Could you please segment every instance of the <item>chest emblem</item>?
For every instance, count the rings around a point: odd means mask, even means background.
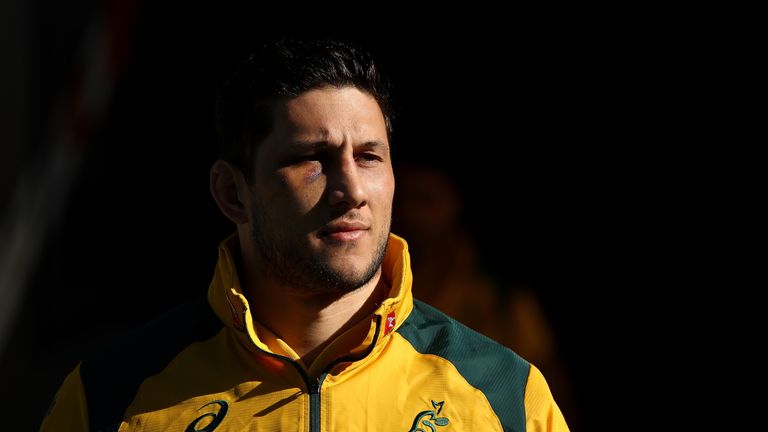
[[[431,401],[432,405],[434,409],[420,412],[415,418],[409,432],[437,432],[436,426],[445,426],[449,424],[449,419],[446,417],[438,417],[444,405],[444,401],[437,402]]]
[[[211,432],[215,430],[223,420],[227,413],[228,409],[228,402],[221,400],[215,400],[202,406],[198,411],[210,405],[215,404],[219,405],[220,408],[218,412],[212,412],[204,414],[196,418],[185,430],[185,432]],[[198,424],[208,417],[212,418],[210,422],[204,427],[200,429],[197,428]]]

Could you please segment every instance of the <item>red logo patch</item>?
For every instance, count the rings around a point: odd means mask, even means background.
[[[386,320],[385,331],[385,335],[389,334],[394,328],[396,324],[395,312],[391,312],[387,315]]]

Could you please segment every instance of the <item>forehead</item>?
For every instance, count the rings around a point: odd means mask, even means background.
[[[364,140],[364,141],[375,140],[386,142],[386,127],[383,114],[378,103],[373,96],[354,87],[324,87],[305,92],[296,97],[280,103],[276,106],[273,131],[276,135],[297,140],[337,142]]]

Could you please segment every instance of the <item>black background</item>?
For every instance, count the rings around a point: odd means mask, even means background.
[[[393,145],[395,160],[433,164],[449,173],[459,186],[465,201],[464,220],[481,247],[485,263],[494,274],[535,287],[554,326],[575,387],[580,430],[599,429],[610,416],[623,417],[624,403],[641,373],[629,365],[650,348],[644,314],[674,280],[660,276],[672,265],[676,241],[659,248],[660,239],[676,222],[677,186],[670,186],[671,172],[680,167],[678,153],[670,150],[670,129],[680,122],[691,91],[689,70],[684,68],[686,39],[659,37],[661,23],[635,22],[622,12],[608,22],[592,16],[591,11],[453,11],[417,16],[405,10],[361,14],[357,19],[342,18],[341,11],[310,20],[258,10],[194,7],[174,8],[145,3],[141,10],[130,64],[111,101],[108,116],[91,143],[64,216],[53,227],[12,336],[1,360],[3,388],[3,405],[22,396],[29,427],[34,428],[63,377],[98,341],[135,326],[207,287],[220,239],[232,231],[208,194],[208,169],[215,156],[213,110],[215,90],[260,37],[283,34],[349,37],[370,48],[393,80],[399,113]],[[96,7],[43,4],[37,12],[35,70],[39,123],[75,61],[74,51]],[[45,148],[43,134],[38,132],[35,146]]]

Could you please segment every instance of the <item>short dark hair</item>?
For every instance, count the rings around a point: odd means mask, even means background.
[[[337,40],[304,40],[283,38],[266,42],[255,51],[218,90],[215,112],[219,157],[233,164],[241,170],[248,181],[252,180],[254,148],[272,131],[275,104],[279,101],[298,96],[307,91],[326,86],[344,87],[352,86],[373,96],[383,113],[388,136],[391,140],[392,126],[392,115],[390,85],[381,74],[370,53],[348,42]]]

